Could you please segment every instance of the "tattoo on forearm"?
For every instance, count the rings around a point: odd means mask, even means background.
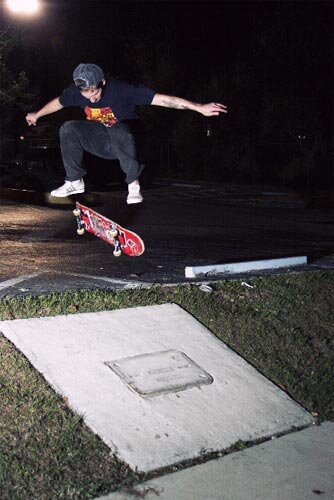
[[[186,110],[190,109],[189,106],[185,105],[186,104],[181,104],[175,101],[171,100],[163,100],[162,102],[163,106],[171,108],[178,109]]]

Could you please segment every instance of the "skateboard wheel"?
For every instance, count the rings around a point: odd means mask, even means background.
[[[77,208],[73,210],[73,215],[77,217],[80,216],[81,212],[81,210]]]
[[[111,229],[110,232],[111,237],[113,237],[113,238],[117,237],[118,233],[118,230],[116,229]]]
[[[121,256],[122,252],[121,249],[115,249],[113,250],[113,254],[116,258],[117,257]]]
[[[77,230],[77,234],[79,235],[83,235],[85,232],[85,228],[81,227],[83,228],[78,228]]]

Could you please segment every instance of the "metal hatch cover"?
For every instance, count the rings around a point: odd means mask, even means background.
[[[161,351],[139,355],[105,362],[128,386],[131,389],[143,397],[149,397],[156,396],[167,393],[182,391],[192,387],[196,387],[213,383],[213,377],[204,370],[187,356],[184,352],[172,349],[172,350]]]

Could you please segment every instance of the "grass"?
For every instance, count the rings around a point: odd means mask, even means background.
[[[240,280],[212,283],[212,293],[205,293],[196,285],[186,285],[170,288],[156,286],[146,290],[108,291],[86,291],[35,297],[3,299],[0,303],[0,316],[2,320],[115,309],[172,302],[180,305],[308,410],[318,415],[320,419],[334,420],[334,271],[314,272],[248,279],[246,284]],[[144,478],[119,461],[110,451],[67,406],[67,402],[55,393],[22,355],[4,337],[0,336],[0,405],[0,498],[5,499],[90,499],[122,487],[128,487]]]

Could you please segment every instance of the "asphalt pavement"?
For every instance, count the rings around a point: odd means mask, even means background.
[[[168,284],[189,282],[185,275],[185,267],[301,256],[307,256],[307,269],[334,267],[333,250],[334,246],[333,209],[308,208],[296,193],[272,188],[268,186],[241,186],[178,182],[170,180],[161,180],[143,189],[144,203],[127,206],[125,186],[117,185],[109,187],[107,191],[93,192],[75,197],[109,218],[138,233],[145,242],[146,250],[142,257],[132,258],[125,256],[116,259],[112,254],[112,247],[91,235],[78,236],[72,210],[75,199],[51,199],[47,194],[21,190],[0,190],[1,205],[0,234],[1,238],[0,295],[43,293],[81,288],[115,288],[147,286],[153,283]],[[193,281],[210,281],[227,276],[209,275]]]

